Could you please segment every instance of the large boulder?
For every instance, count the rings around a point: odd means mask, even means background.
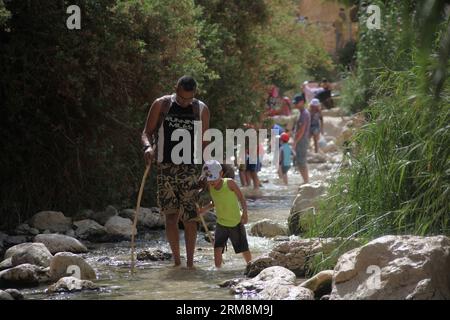
[[[5,254],[5,259],[11,258],[11,262],[12,266],[17,266],[23,264],[31,264],[44,267],[48,267],[53,256],[45,245],[41,243],[23,243],[12,247],[7,250]]]
[[[74,238],[66,235],[56,234],[41,234],[34,237],[34,242],[39,243],[43,243],[49,250],[53,254],[60,252],[85,253],[88,251],[87,249],[81,242]]]
[[[35,228],[42,231],[44,230],[48,230],[51,232],[55,232],[64,233],[71,229],[72,223],[71,218],[65,217],[62,212],[50,211],[42,211],[37,213],[30,219],[29,224],[32,228]]]
[[[81,280],[77,278],[71,276],[69,277],[64,277],[60,279],[54,284],[48,287],[47,293],[66,292],[71,292],[85,290],[95,290],[99,288],[98,286],[91,281],[87,280]]]
[[[236,283],[231,282],[230,292],[235,295],[245,298],[268,300],[312,300],[314,296],[312,291],[306,288],[300,287],[296,285],[296,277],[293,272],[282,267],[274,266],[264,270],[256,277],[252,279],[245,279]]]
[[[1,262],[0,263],[0,271],[8,269],[13,267],[12,263],[12,259],[11,257],[6,259],[5,259]]]
[[[95,221],[88,219],[77,221],[73,223],[76,227],[75,234],[79,239],[83,240],[87,240],[93,242],[101,242],[108,241],[109,236],[108,236],[106,228]]]
[[[56,281],[64,277],[72,275],[76,276],[83,280],[92,280],[96,279],[96,275],[94,269],[81,257],[69,252],[62,252],[56,254],[51,261],[49,274],[52,281]]]
[[[332,289],[332,279],[334,274],[334,270],[325,270],[318,273],[311,278],[307,280],[300,285],[302,287],[307,288],[314,292],[315,299],[320,299],[322,296],[330,294]]]
[[[121,216],[114,216],[109,219],[105,225],[105,227],[108,233],[112,238],[123,239],[130,239],[132,234],[132,223],[133,223],[130,219],[119,217]],[[134,229],[134,233],[136,233],[136,229]]]
[[[326,185],[317,182],[310,184],[305,184],[299,187],[299,191],[293,203],[288,220],[289,235],[298,235],[302,234],[306,232],[307,226],[310,222],[314,220],[316,203],[319,198],[324,196],[326,192]]]
[[[316,216],[316,211],[314,207],[310,207],[299,211],[295,211],[291,212],[288,218],[288,227],[289,235],[302,235],[308,232],[308,231],[314,223]]]
[[[280,236],[287,235],[287,228],[284,226],[278,223],[272,221],[268,219],[264,219],[262,220],[257,222],[251,227],[250,234],[255,236],[272,238],[276,236]]]
[[[160,213],[159,208],[147,208],[141,207],[139,211],[137,226],[148,229],[159,229],[164,228],[165,224],[164,217]],[[120,212],[119,216],[129,219],[134,222],[134,220],[136,210],[134,209],[125,209]]]
[[[90,219],[92,219],[98,222],[99,224],[103,225],[107,224],[106,223],[110,218],[118,215],[118,212],[116,208],[110,205],[111,206],[107,206],[104,211],[92,213]]]
[[[35,286],[49,281],[48,272],[48,268],[45,268],[38,266],[30,264],[22,264],[17,266],[0,272],[0,287],[26,287]]]
[[[330,298],[334,300],[345,299],[414,299],[450,299],[450,238],[443,236],[426,237],[412,236],[385,236],[374,240],[363,246],[346,253],[340,257],[334,271],[332,292]]]
[[[275,246],[272,251],[256,258],[249,262],[246,268],[245,274],[250,277],[253,277],[257,275],[263,270],[269,267],[276,266],[281,266],[290,270],[298,276],[304,276],[307,271],[310,271],[311,267],[311,263],[317,255],[328,255],[335,250],[339,248],[342,250],[348,250],[359,246],[361,244],[355,240],[346,240],[342,238],[310,238],[291,241],[283,242]]]
[[[2,290],[1,290],[0,291],[0,301],[5,300],[9,300],[11,301],[15,299],[7,292]]]

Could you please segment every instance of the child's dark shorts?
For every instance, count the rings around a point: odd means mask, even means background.
[[[230,239],[232,243],[235,253],[241,253],[249,250],[248,245],[247,237],[245,227],[240,222],[237,226],[233,227],[226,227],[219,224],[216,225],[215,235],[214,248],[224,248],[226,245],[228,239]]]

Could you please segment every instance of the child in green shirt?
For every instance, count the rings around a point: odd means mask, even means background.
[[[237,184],[233,179],[223,178],[223,173],[221,164],[215,160],[208,160],[203,166],[201,179],[206,178],[208,185],[208,189],[212,199],[212,202],[206,206],[198,209],[198,213],[202,215],[214,207],[216,208],[217,222],[214,244],[214,255],[215,265],[218,269],[222,264],[222,255],[226,244],[229,238],[231,240],[235,253],[242,253],[244,258],[247,263],[251,260],[251,254],[249,250],[245,227],[244,226],[248,221],[248,217],[246,201]],[[240,211],[239,203],[241,204],[242,212],[242,216]]]

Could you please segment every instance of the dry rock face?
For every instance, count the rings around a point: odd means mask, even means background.
[[[296,285],[296,277],[293,272],[282,267],[274,266],[264,270],[256,277],[252,279],[241,279],[237,281],[230,281],[229,284],[231,285],[230,292],[233,294],[253,299],[272,300],[314,300],[314,295],[312,291],[306,288],[302,287]]]
[[[53,254],[61,252],[86,253],[88,250],[81,242],[74,238],[66,235],[56,234],[41,234],[34,237],[34,242],[44,244],[49,250]]]
[[[306,271],[309,269],[309,264],[316,254],[328,254],[344,243],[344,239],[338,238],[310,238],[291,241],[283,242],[273,248],[271,252],[263,255],[252,260],[247,266],[245,274],[250,277],[253,277],[259,274],[263,269],[275,266],[281,266],[290,270],[298,276],[304,276]],[[347,248],[354,248],[360,245],[356,240],[346,241],[344,245]]]
[[[443,236],[428,237],[408,236],[385,236],[374,240],[363,246],[346,253],[340,257],[334,271],[332,292],[329,299],[450,299],[450,238]]]
[[[23,287],[36,286],[42,283],[49,281],[48,272],[48,268],[45,268],[38,266],[30,264],[22,264],[17,266],[0,272],[0,287]]]
[[[70,230],[72,225],[72,220],[69,218],[64,216],[63,212],[49,211],[42,211],[35,214],[30,220],[29,225],[33,228],[43,231],[48,230],[51,232],[59,232],[64,233]]]
[[[16,266],[27,263],[35,265],[44,267],[48,267],[53,256],[52,255],[44,244],[40,243],[23,243],[12,247],[7,250],[5,254],[5,260],[11,258],[11,265]]]
[[[50,277],[53,281],[57,281],[61,278],[66,277],[70,275],[77,275],[80,279],[85,280],[92,280],[96,279],[96,274],[93,268],[81,257],[71,253],[67,252],[62,252],[55,255],[52,260],[50,264],[50,268],[49,273]]]
[[[250,233],[251,234],[255,236],[266,237],[273,238],[271,237],[287,235],[287,228],[283,226],[268,219],[263,219],[254,224],[251,228]]]

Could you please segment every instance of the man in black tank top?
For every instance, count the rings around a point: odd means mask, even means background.
[[[175,266],[181,265],[180,256],[178,223],[181,219],[184,225],[187,261],[187,267],[192,269],[197,232],[197,213],[196,206],[198,194],[198,180],[201,169],[199,165],[194,163],[194,151],[195,135],[200,134],[202,138],[204,133],[209,127],[209,109],[202,101],[195,99],[197,85],[194,79],[188,76],[184,76],[178,80],[175,94],[160,97],[154,101],[148,113],[146,125],[142,134],[142,142],[144,146],[144,157],[147,164],[156,159],[157,169],[158,204],[165,216],[166,226],[166,235],[173,254]],[[190,143],[180,137],[180,141],[172,141],[180,130],[190,136]],[[194,121],[201,122],[202,132],[195,132]],[[174,152],[182,139],[185,148],[180,152]],[[203,152],[204,143],[201,137],[202,146],[199,146]]]

